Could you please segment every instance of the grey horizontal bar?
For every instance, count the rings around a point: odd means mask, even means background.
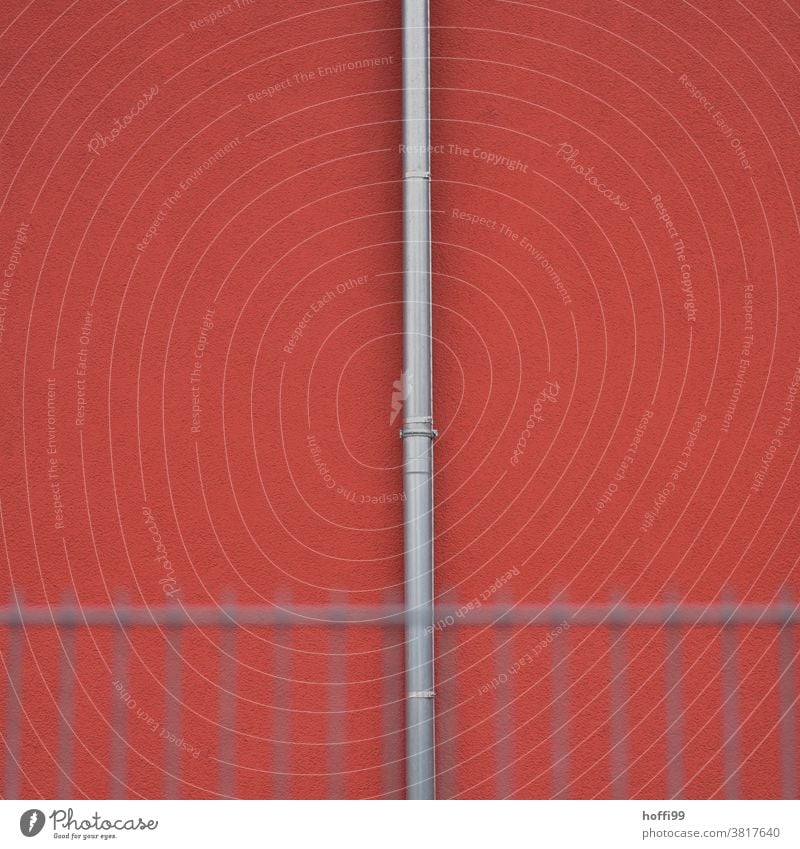
[[[185,606],[119,607],[60,605],[51,607],[6,605],[0,608],[0,626],[21,627],[54,626],[65,627],[99,626],[116,627],[151,626],[197,626],[202,627],[232,625],[264,627],[275,625],[289,625],[297,627],[324,627],[340,625],[376,627],[400,626],[415,615],[414,611],[405,612],[401,606],[324,606],[312,605],[284,607],[209,605]],[[676,605],[664,603],[646,605],[612,604],[565,605],[561,604],[505,606],[484,605],[469,611],[456,605],[437,606],[434,631],[442,631],[455,626],[541,626],[556,625],[567,619],[572,625],[645,626],[674,626],[773,625],[800,624],[800,607],[790,602],[780,602],[771,605],[753,604],[716,603],[708,606],[696,603]]]

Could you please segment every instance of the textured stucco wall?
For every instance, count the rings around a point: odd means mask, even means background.
[[[0,362],[4,402],[1,493],[4,571],[30,604],[57,604],[68,591],[84,603],[145,603],[401,601],[402,566],[400,444],[391,404],[401,370],[400,2],[233,3],[217,20],[213,3],[13,2],[2,9],[3,134],[0,246],[6,277]],[[432,3],[433,165],[437,589],[441,601],[586,602],[737,598],[766,603],[796,587],[798,410],[789,405],[798,362],[797,65],[800,37],[796,10],[771,2],[515,2],[436,0]],[[620,668],[607,629],[572,627],[501,687],[479,694],[497,673],[534,650],[549,628],[518,629],[501,648],[491,630],[451,627],[438,632],[441,794],[486,797],[499,795],[780,796],[797,776],[781,771],[780,750],[798,715],[780,716],[780,645],[775,628],[738,627],[730,673],[741,686],[725,713],[725,643],[717,628],[681,632],[679,689],[665,667],[666,634],[653,627],[628,633]],[[129,633],[126,794],[213,796],[221,791],[220,758],[240,764],[230,791],[243,796],[370,796],[399,790],[399,735],[399,634],[370,630],[295,630],[291,657],[273,648],[287,637],[269,630],[238,635],[235,734],[221,749],[220,632],[192,628],[182,635],[180,690],[171,697],[165,637],[137,628]],[[104,796],[112,792],[112,719],[119,707],[111,630],[75,634],[78,688],[68,716],[76,735],[70,751],[59,744],[61,642],[52,631],[33,631],[24,642],[20,796]],[[668,690],[684,710],[677,726],[669,721]],[[274,739],[294,743],[278,763]],[[4,691],[0,710],[11,716],[14,695]],[[755,476],[776,438],[763,481]],[[796,695],[796,670],[782,684]],[[346,694],[325,684],[344,677]]]

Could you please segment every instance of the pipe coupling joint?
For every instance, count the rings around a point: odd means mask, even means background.
[[[438,431],[432,427],[432,417],[413,417],[404,419],[404,426],[398,431],[401,439],[414,436],[420,436],[429,438],[432,440],[438,437]]]

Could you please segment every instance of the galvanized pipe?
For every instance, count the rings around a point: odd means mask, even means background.
[[[429,0],[403,0],[403,166],[404,170],[403,395],[403,416],[404,524],[406,711],[406,798],[411,799],[434,799],[435,793],[434,738],[433,599],[433,441],[435,435],[432,418],[431,271],[429,51]]]

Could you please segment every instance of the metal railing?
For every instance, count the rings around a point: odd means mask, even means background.
[[[65,601],[50,607],[27,605],[18,597],[0,608],[0,643],[7,682],[2,734],[5,751],[2,797],[13,798],[48,781],[37,772],[32,778],[25,758],[39,735],[37,716],[55,707],[57,728],[51,751],[58,798],[146,796],[176,798],[190,791],[211,797],[255,796],[280,798],[300,795],[404,797],[403,708],[403,635],[408,619],[401,605],[221,605],[96,606]],[[787,599],[770,603],[589,603],[438,605],[433,629],[437,648],[437,784],[439,797],[613,796],[623,798],[643,790],[627,777],[648,726],[630,716],[629,705],[642,684],[628,668],[645,649],[654,671],[646,692],[663,724],[660,761],[652,767],[668,797],[684,797],[692,788],[685,760],[704,739],[685,730],[685,713],[698,697],[686,691],[690,667],[706,671],[710,682],[704,702],[719,740],[723,776],[718,790],[729,797],[796,796],[798,763],[796,733],[798,604]],[[597,667],[607,672],[602,688],[603,728],[609,739],[602,775],[588,792],[579,779],[574,750],[584,742],[572,732],[585,705],[575,702],[576,685]],[[753,705],[753,688],[774,698],[778,706],[772,732],[765,722],[765,739],[777,743],[772,785],[746,786],[743,767],[753,754],[743,743],[743,695]],[[145,702],[163,689],[163,712],[150,719],[165,731],[162,760],[155,769],[163,784],[142,786],[130,773],[142,729],[130,701]],[[102,716],[95,736],[108,781],[82,787],[74,775],[76,761],[88,756],[75,704],[89,701]],[[214,744],[202,752],[206,772],[185,778],[186,744],[179,729],[213,712]],[[184,679],[195,673],[184,655],[194,638],[203,640],[215,668],[202,677],[216,695],[217,705],[199,704]],[[256,707],[267,719],[267,731],[253,723],[255,697],[243,694],[239,652],[251,641],[248,657],[261,657],[258,670],[247,660],[241,668],[259,674],[270,693]],[[99,656],[108,678],[82,681],[77,640]],[[758,632],[764,660],[756,681],[738,658],[741,647]],[[702,658],[685,656],[684,639],[698,630],[719,642],[719,651]],[[264,754],[262,763],[241,763],[242,741],[253,739]],[[326,678],[302,680],[303,665],[325,657]],[[40,668],[41,656],[55,652],[59,661],[55,676]],[[295,716],[300,716],[316,742],[298,739]],[[371,691],[371,702],[352,703],[352,688]],[[546,767],[528,765],[525,757],[536,749]],[[140,670],[133,696],[129,670],[134,661]],[[362,754],[366,736],[372,748],[372,762]],[[159,665],[150,683],[141,671]],[[576,650],[582,643],[591,647],[591,658]],[[545,647],[534,650],[531,634]]]

